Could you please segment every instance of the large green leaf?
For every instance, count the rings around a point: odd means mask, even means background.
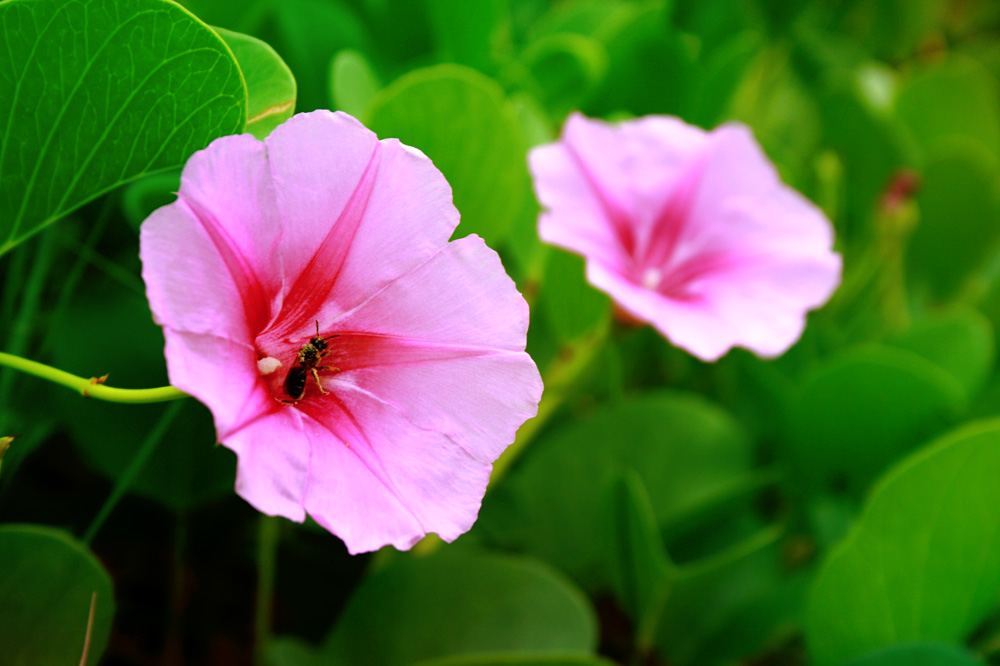
[[[530,72],[535,86],[534,92],[557,119],[565,117],[570,111],[581,106],[600,84],[608,68],[608,57],[606,48],[601,42],[591,37],[570,33],[548,35],[534,42],[525,49],[521,59]]]
[[[642,7],[629,3],[633,10],[627,21],[616,22],[615,28],[607,33],[604,41],[608,56],[607,73],[599,90],[594,94],[585,110],[592,114],[603,115],[623,110],[636,115],[655,113],[682,113],[690,103],[697,74],[694,61],[693,50],[680,34],[667,29],[667,11],[656,3],[647,3]]]
[[[591,654],[597,643],[596,624],[593,613],[582,594],[543,565],[529,560],[496,555],[441,553],[431,557],[401,559],[367,577],[336,624],[323,652],[330,662],[355,666],[401,666],[425,659],[463,655],[518,652],[526,654],[561,656]]]
[[[345,49],[337,54],[331,62],[330,81],[331,97],[336,108],[358,118],[362,116],[370,101],[382,86],[381,82],[368,59],[362,54],[352,49]]]
[[[878,650],[852,660],[844,666],[980,666],[984,663],[965,650],[952,646],[929,643],[894,646]]]
[[[606,493],[602,492],[624,468],[635,469],[647,490],[657,525],[662,528],[700,511],[745,479],[751,466],[751,451],[744,433],[727,412],[697,396],[675,392],[660,392],[641,396],[600,411],[536,441],[502,483],[486,497],[477,528],[492,541],[527,552],[551,562],[591,589],[609,585],[606,563],[605,531],[594,517],[602,515]]]
[[[0,529],[0,647],[0,662],[7,666],[78,666],[87,644],[87,665],[97,665],[108,641],[115,605],[111,581],[106,571],[88,549],[61,530],[31,525],[2,525]]]
[[[937,64],[920,70],[902,83],[895,106],[898,118],[907,126],[924,149],[930,149],[941,139],[958,136],[967,138],[985,147],[996,156],[1000,156],[1000,84],[985,67],[968,57],[954,54]]]
[[[616,594],[624,605],[636,626],[636,640],[642,648],[648,648],[660,617],[677,576],[677,572],[665,549],[648,494],[637,472],[629,469],[621,472],[620,476],[611,483],[608,501],[609,514],[608,564]]]
[[[456,235],[460,237],[473,233],[480,235],[492,246],[497,246],[508,230],[528,191],[525,137],[512,106],[496,82],[475,70],[455,65],[440,65],[411,72],[378,93],[366,112],[366,124],[382,138],[394,137],[423,151],[446,176],[453,189],[455,204],[463,218]]]
[[[493,51],[497,48],[499,40],[507,34],[505,18],[508,11],[507,0],[477,0],[473,3],[466,0],[425,0],[436,47],[438,61],[459,63],[484,71],[490,71],[493,59]]]
[[[959,643],[1000,604],[1000,483],[1000,421],[993,420],[969,425],[943,437],[902,462],[882,479],[871,497],[856,528],[824,562],[811,593],[807,622],[807,639],[818,666],[838,663],[881,647],[921,641]]]
[[[912,283],[940,301],[956,295],[971,280],[980,277],[1000,246],[1000,156],[980,144],[963,137],[940,137],[928,152],[927,161],[923,174],[923,184],[917,198],[920,209],[919,223],[911,238],[906,259]]]
[[[806,378],[790,405],[790,423],[786,452],[797,473],[792,479],[812,491],[846,490],[858,497],[864,494],[871,482],[894,461],[953,422],[965,403],[965,391],[956,378],[937,365],[908,351],[874,345],[850,350],[820,365]]]
[[[979,312],[967,307],[956,307],[945,313],[938,313],[916,321],[912,327],[892,340],[890,344],[917,353],[950,373],[962,384],[968,396],[972,396],[980,390],[989,376],[995,359],[995,344],[993,327],[988,318]]]
[[[271,13],[259,36],[274,47],[291,69],[298,85],[296,106],[300,112],[329,107],[329,65],[335,54],[344,49],[355,49],[364,53],[369,52],[367,31],[354,9],[347,3],[336,0],[285,0],[268,4]]]
[[[246,88],[239,69],[229,49],[216,33],[175,3],[164,0],[10,0],[0,4],[0,40],[6,45],[0,54],[0,254],[48,224],[104,192],[141,175],[180,164],[216,137],[241,131],[246,122]]]
[[[245,80],[248,96],[248,106],[246,131],[262,140],[278,125],[292,116],[294,112],[297,92],[296,83],[291,71],[270,45],[253,37],[220,28],[214,28],[234,53]]]

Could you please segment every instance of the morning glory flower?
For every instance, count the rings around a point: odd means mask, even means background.
[[[248,135],[223,137],[192,156],[184,168],[177,201],[152,213],[140,229],[143,275],[155,321],[163,327],[170,383],[206,404],[213,413],[218,440],[238,455],[236,491],[260,511],[302,522],[307,513],[346,543],[352,554],[389,545],[406,550],[430,531],[451,542],[475,522],[493,462],[513,439],[517,428],[536,413],[542,387],[536,365],[524,351],[529,309],[495,253],[476,235],[448,242],[459,221],[447,181],[424,154],[393,139],[381,140],[348,114],[319,111],[294,116],[262,142]]]
[[[708,132],[672,117],[652,116],[613,125],[574,114],[566,121],[560,141],[535,148],[529,155],[535,190],[544,210],[539,219],[541,240],[585,256],[588,282],[608,294],[625,313],[656,328],[667,340],[706,361],[716,360],[736,345],[766,357],[779,356],[802,335],[807,312],[825,303],[840,282],[841,257],[832,251],[832,226],[816,206],[782,182],[747,127],[733,123]]]

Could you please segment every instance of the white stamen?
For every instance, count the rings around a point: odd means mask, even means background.
[[[654,290],[658,288],[663,277],[662,272],[659,268],[651,267],[645,270],[642,277],[642,286],[647,289]]]
[[[277,358],[271,357],[265,357],[257,361],[258,368],[261,375],[267,375],[272,373],[282,366],[282,363]]]

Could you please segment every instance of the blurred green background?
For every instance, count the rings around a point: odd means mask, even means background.
[[[272,47],[295,76],[295,110],[343,109],[379,133],[422,149],[446,175],[463,218],[455,237],[477,233],[496,249],[533,309],[528,348],[547,381],[542,413],[522,453],[487,495],[477,526],[453,544],[350,558],[338,540],[314,526],[262,519],[233,493],[234,457],[215,442],[210,416],[200,404],[137,406],[98,404],[26,376],[0,372],[0,433],[18,434],[0,473],[0,523],[43,523],[59,531],[0,526],[0,560],[28,566],[51,548],[50,563],[113,583],[116,613],[101,620],[108,647],[101,664],[446,665],[571,664],[935,666],[1000,662],[1000,377],[995,354],[1000,312],[1000,3],[994,0],[190,0],[183,5],[226,38],[244,71],[252,110],[258,91],[289,98],[293,90],[283,69],[251,69],[254,36]],[[648,330],[616,323],[608,298],[586,285],[581,259],[540,244],[525,152],[554,138],[572,110],[611,120],[668,113],[708,129],[728,120],[748,123],[785,180],[823,208],[835,226],[845,279],[830,304],[812,315],[803,339],[780,359],[765,362],[737,349],[713,365],[697,361]],[[92,201],[0,258],[0,347],[84,376],[108,373],[117,387],[165,384],[161,334],[148,315],[137,255],[137,224],[176,192],[179,172],[167,170],[132,182]],[[148,437],[160,442],[100,531],[87,528]],[[273,609],[273,638],[255,631],[254,600]],[[291,107],[253,130],[264,135]],[[38,640],[52,642],[61,629],[48,625]],[[32,586],[0,591],[42,598]]]

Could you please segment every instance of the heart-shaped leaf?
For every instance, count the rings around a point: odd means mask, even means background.
[[[62,531],[35,525],[0,525],[0,664],[15,666],[97,664],[108,640],[115,607],[111,581],[107,573],[90,551]],[[85,651],[88,658],[82,660]]]
[[[290,69],[272,47],[265,42],[250,36],[220,28],[214,28],[234,53],[245,80],[248,96],[246,131],[263,140],[278,125],[293,116],[297,94],[296,82]]]
[[[994,420],[970,425],[948,435],[911,456],[884,477],[872,495],[856,528],[824,563],[812,589],[806,627],[808,642],[817,666],[840,663],[873,650],[895,644],[929,641],[960,643],[987,616],[996,611],[1000,597],[1000,516],[995,509],[1000,503],[1000,421]]]
[[[0,96],[0,255],[48,224],[112,188],[148,173],[182,164],[190,155],[216,137],[241,131],[246,122],[246,88],[237,63],[218,35],[180,6],[166,0],[9,0],[0,6]]]

